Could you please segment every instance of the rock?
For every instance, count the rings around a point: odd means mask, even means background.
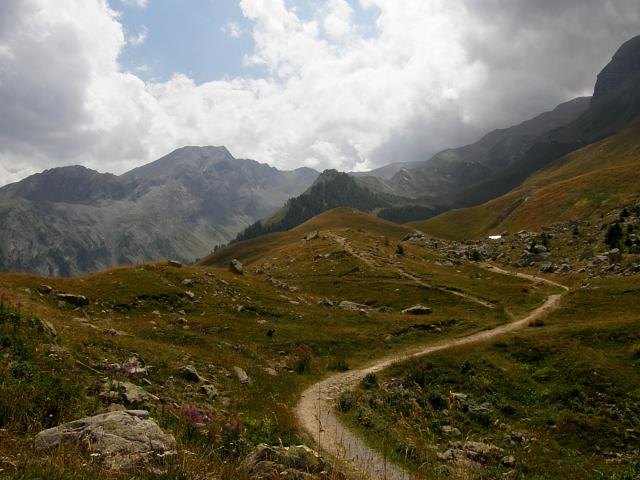
[[[334,307],[335,305],[336,304],[332,301],[328,299],[322,299],[324,300],[320,300],[317,304],[318,306],[327,307]]]
[[[535,245],[532,250],[533,250],[534,253],[539,254],[548,252],[548,248],[546,246],[539,244],[537,245]]]
[[[610,250],[607,254],[608,259],[610,264],[616,264],[621,262],[623,257],[621,251],[617,248]]]
[[[403,310],[402,311],[403,314],[416,315],[427,315],[433,313],[433,312],[432,308],[423,306],[421,305],[416,305]]]
[[[506,456],[501,458],[500,462],[504,467],[509,468],[514,468],[516,465],[516,461],[515,457],[511,455],[512,456]]]
[[[261,444],[243,460],[238,470],[246,475],[252,480],[270,480],[276,478],[291,480],[321,480],[329,479],[342,480],[347,479],[344,475],[336,471],[315,451],[304,445],[285,447],[274,447]]]
[[[194,300],[195,298],[195,294],[191,291],[184,291],[185,295],[191,300]]]
[[[348,310],[359,310],[368,308],[368,306],[349,301],[341,301],[338,306],[343,309]]]
[[[195,383],[204,382],[205,380],[197,371],[193,365],[187,365],[189,366],[184,366],[179,369],[179,373],[182,379]]]
[[[472,460],[481,463],[488,463],[496,459],[504,450],[490,443],[484,443],[472,441],[469,441],[464,444],[464,450],[467,457]]]
[[[274,368],[270,367],[267,367],[264,369],[267,374],[271,376],[275,377],[278,375],[276,370]]]
[[[233,273],[241,275],[243,274],[244,268],[243,264],[238,260],[236,259],[232,259],[229,265],[229,270]]]
[[[34,319],[35,325],[38,331],[49,337],[56,338],[58,335],[57,331],[49,321],[40,319]]]
[[[131,407],[137,407],[146,406],[152,402],[155,402],[159,400],[156,396],[149,393],[144,388],[130,382],[108,381],[102,384],[102,392],[100,395],[103,399],[114,402],[122,402]]]
[[[192,279],[186,278],[188,279],[185,279],[181,282],[183,286],[189,287],[193,285],[194,285],[194,281]]]
[[[47,294],[51,293],[53,290],[54,289],[50,286],[45,284],[41,284],[37,289],[40,293]]]
[[[450,391],[449,398],[449,404],[452,405],[463,405],[467,403],[468,399],[468,395],[463,393],[451,392]]]
[[[163,432],[154,420],[150,419],[147,410],[125,410],[106,413],[70,422],[38,433],[35,439],[35,451],[47,451],[69,446],[78,447],[85,453],[95,457],[109,469],[116,471],[123,471],[141,468],[165,470],[167,464],[176,454],[176,443],[174,437]]]
[[[440,428],[443,434],[450,437],[458,437],[462,435],[461,431],[458,428],[447,425]]]
[[[199,393],[203,394],[208,400],[214,400],[218,397],[218,392],[215,386],[211,384],[204,384],[199,387]]]
[[[233,369],[240,383],[246,385],[251,384],[251,380],[250,378],[244,369],[240,368],[241,367],[234,366]]]
[[[183,266],[181,262],[174,260],[168,260],[167,264],[172,267],[176,268],[180,268]]]
[[[88,299],[85,296],[81,295],[67,294],[61,293],[56,295],[58,299],[64,302],[78,307],[88,305],[89,303]]]
[[[315,231],[310,232],[305,236],[305,240],[307,241],[311,241],[319,238],[319,233],[317,230],[313,230]]]
[[[187,325],[188,323],[187,319],[183,317],[179,317],[174,320],[175,325],[176,324],[182,326]]]

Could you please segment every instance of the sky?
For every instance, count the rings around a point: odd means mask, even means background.
[[[224,145],[238,158],[252,158],[286,170],[306,165],[317,169],[366,170],[393,162],[425,160],[442,149],[467,144],[492,129],[509,126],[532,117],[574,97],[591,94],[596,76],[623,42],[640,33],[640,4],[635,0],[303,0],[0,0],[0,186],[54,166],[81,164],[99,171],[119,174],[160,157],[183,145]]]

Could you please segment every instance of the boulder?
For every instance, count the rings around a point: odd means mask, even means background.
[[[416,315],[427,315],[433,313],[433,312],[432,308],[421,305],[416,305],[403,310],[402,311],[403,314]]]
[[[304,445],[285,447],[275,447],[261,444],[243,460],[238,470],[246,475],[252,480],[269,480],[276,478],[291,480],[341,480],[347,478],[342,474],[334,470],[317,452]]]
[[[83,452],[96,458],[109,469],[116,471],[124,471],[143,468],[164,470],[169,460],[176,455],[176,443],[174,437],[163,432],[154,420],[150,419],[147,410],[125,410],[106,413],[70,422],[38,433],[35,439],[35,451],[46,451],[71,446],[80,448]]]
[[[236,259],[232,259],[229,265],[229,270],[233,273],[241,275],[243,274],[244,268],[243,264],[238,260]]]
[[[56,295],[60,301],[79,307],[88,305],[89,303],[88,299],[82,295],[78,295],[61,293]]]
[[[183,266],[181,262],[174,260],[168,260],[168,265],[175,268],[180,268]]]

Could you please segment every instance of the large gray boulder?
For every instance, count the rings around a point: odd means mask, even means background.
[[[176,455],[176,443],[174,437],[162,431],[155,421],[149,418],[148,412],[143,410],[125,410],[106,413],[70,422],[39,432],[35,438],[35,450],[41,452],[70,446],[80,448],[83,452],[96,458],[107,468],[116,471],[123,471],[144,468],[163,471],[170,459]]]

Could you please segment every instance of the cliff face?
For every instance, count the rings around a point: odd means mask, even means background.
[[[636,36],[622,45],[613,57],[611,61],[601,72],[598,76],[592,101],[595,102],[606,95],[610,92],[620,88],[634,77],[640,75],[640,36]]]

